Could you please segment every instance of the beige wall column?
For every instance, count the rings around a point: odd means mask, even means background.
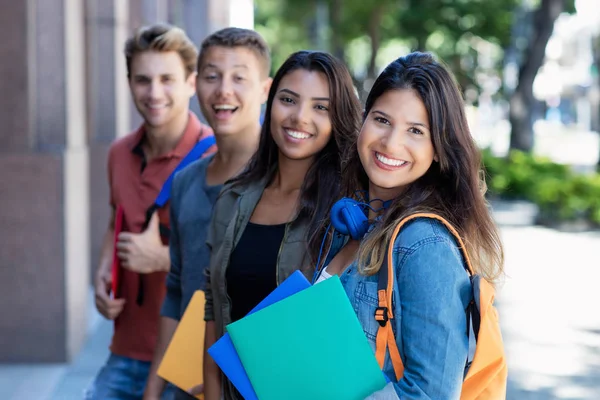
[[[126,74],[126,66],[123,50],[125,41],[129,35],[129,8],[126,1],[118,0],[86,0],[86,53],[87,61],[86,70],[88,113],[90,164],[90,227],[91,251],[89,256],[92,272],[92,279],[98,264],[103,236],[106,230],[110,214],[108,185],[107,180],[107,157],[110,144],[117,138],[126,135],[131,128],[130,98]]]
[[[243,28],[253,29],[254,25],[254,5],[252,0],[226,0],[222,1],[216,0],[208,0],[209,6],[209,18],[208,25],[212,32],[225,27],[232,26]]]
[[[166,22],[168,19],[168,0],[142,0],[142,12],[144,24],[148,24],[158,22]]]
[[[89,186],[85,99],[84,48],[84,16],[81,2],[76,0],[14,1],[0,0],[0,22],[8,39],[0,42],[0,72],[4,78],[0,82],[0,119],[3,123],[0,129],[0,253],[0,298],[5,306],[0,317],[0,362],[58,362],[68,360],[77,353],[85,337],[87,322],[86,316],[89,274]]]

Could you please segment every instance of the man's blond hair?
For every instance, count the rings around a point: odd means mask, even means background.
[[[192,73],[196,72],[198,55],[198,49],[182,29],[177,27],[165,24],[157,24],[138,28],[126,42],[124,51],[126,57],[128,78],[130,76],[132,59],[137,54],[148,51],[169,52],[173,51],[179,54],[183,62],[187,77]]]

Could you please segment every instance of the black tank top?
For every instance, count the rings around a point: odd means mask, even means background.
[[[231,255],[230,262],[226,272],[227,293],[231,302],[231,317],[233,322],[241,319],[277,287],[276,272],[278,255],[284,237],[286,224],[274,225],[260,225],[249,221],[239,241]]]

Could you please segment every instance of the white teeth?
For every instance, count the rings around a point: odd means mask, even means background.
[[[403,165],[407,163],[407,161],[400,160],[387,158],[379,153],[376,153],[376,156],[379,161],[384,164],[390,166],[395,167]]]
[[[213,107],[217,110],[233,110],[238,108],[232,105],[224,104],[218,104],[220,105],[216,105]]]
[[[153,109],[161,109],[166,107],[166,105],[162,104],[164,105],[148,105],[148,108]]]
[[[290,136],[297,139],[306,139],[311,137],[311,135],[307,133],[303,132],[288,130],[286,130],[286,133]]]

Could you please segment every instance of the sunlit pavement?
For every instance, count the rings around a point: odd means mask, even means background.
[[[600,232],[564,233],[540,227],[524,226],[502,226],[502,236],[505,244],[507,277],[499,292],[497,299],[509,365],[509,389],[507,398],[512,400],[549,399],[600,399],[600,291],[598,287],[600,280]]]

